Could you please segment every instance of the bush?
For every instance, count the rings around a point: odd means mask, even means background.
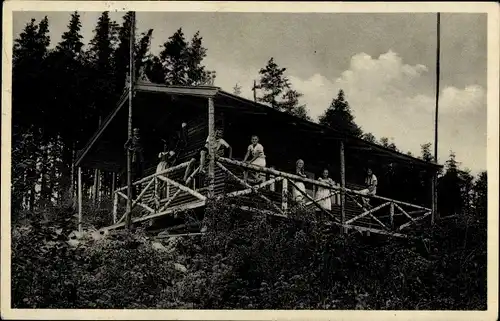
[[[192,308],[217,309],[486,309],[486,223],[469,217],[455,222],[448,222],[414,232],[420,237],[408,240],[368,238],[357,235],[340,235],[335,228],[312,222],[313,214],[299,210],[288,219],[258,214],[249,215],[224,202],[208,204],[204,220],[209,232],[201,236],[172,238],[162,241],[153,241],[141,230],[130,233],[123,231],[103,235],[90,229],[76,239],[68,238],[70,225],[75,226],[74,218],[44,223],[28,220],[13,229],[12,286],[14,307],[49,308]]]

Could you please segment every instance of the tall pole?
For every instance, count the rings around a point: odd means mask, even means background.
[[[345,153],[344,142],[340,140],[340,164],[341,186],[341,200],[340,198],[341,206],[341,219],[342,227],[341,232],[342,234],[346,232],[346,231],[343,226],[344,226],[345,222]]]
[[[208,192],[210,198],[214,197],[215,170],[215,127],[215,118],[214,101],[211,96],[208,100],[208,120],[209,142],[209,164],[208,173],[209,181]]]
[[[254,79],[254,84],[252,89],[253,91],[253,97],[255,103],[257,100],[256,93],[257,85],[256,87],[256,82]]]
[[[438,160],[438,117],[439,103],[440,81],[440,14],[438,11],[437,16],[437,38],[436,61],[436,88],[435,111],[435,139],[434,148],[435,146],[434,155],[434,159],[437,164]]]
[[[129,86],[128,99],[129,103],[128,118],[128,140],[132,139],[132,106],[134,86],[135,77],[134,76],[134,57],[135,35],[135,12],[132,12],[131,20],[131,24],[129,48]],[[127,148],[127,192],[127,212],[125,220],[126,226],[129,230],[131,223],[132,199],[132,176],[131,178],[132,154],[130,148]]]
[[[440,14],[438,11],[437,16],[437,36],[436,59],[436,87],[435,110],[435,124],[434,129],[435,133],[434,142],[434,161],[437,165],[438,161],[438,127],[439,105],[440,81]],[[432,211],[431,222],[433,225],[438,217],[437,208],[437,172],[435,172],[433,176],[432,185]]]

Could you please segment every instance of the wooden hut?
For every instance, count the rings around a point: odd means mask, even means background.
[[[330,217],[333,224],[338,224],[348,230],[366,231],[386,234],[401,235],[405,229],[418,221],[433,216],[430,183],[426,191],[428,198],[417,200],[396,200],[397,190],[405,188],[402,180],[384,183],[386,167],[403,166],[420,173],[430,181],[441,166],[424,161],[349,135],[341,130],[327,127],[286,114],[267,106],[232,94],[213,86],[184,87],[159,85],[139,80],[134,86],[132,119],[133,127],[140,129],[144,158],[144,176],[133,184],[140,189],[131,205],[138,209],[132,218],[133,223],[145,222],[187,209],[203,208],[210,199],[238,199],[237,205],[246,210],[265,212],[286,217],[296,204],[290,197],[290,191],[299,182],[303,182],[307,189],[302,206],[310,206]],[[127,162],[123,145],[127,139],[128,94],[126,91],[115,108],[77,156],[75,168],[91,168],[113,173],[114,223],[110,228],[122,227],[125,209],[119,203],[127,198],[124,176]],[[215,127],[223,128],[225,140],[232,146],[232,158],[215,156],[213,149],[208,149],[211,156],[207,162],[207,175],[201,176],[197,167],[186,182],[183,177],[190,160],[196,158]],[[242,161],[253,134],[258,135],[265,151],[267,162],[266,168],[255,167]],[[379,194],[370,197],[373,206],[369,208],[362,203],[358,190],[362,188],[366,167],[371,167],[379,179]],[[170,142],[169,146],[177,146],[178,156],[174,165],[161,173],[155,173],[159,153],[164,150],[165,142]],[[327,210],[320,207],[315,196],[315,192],[321,186],[332,191],[332,208]],[[266,175],[266,181],[252,187],[243,178],[243,171],[256,170]],[[331,177],[337,184],[330,186],[317,180],[324,168],[329,169]],[[294,174],[296,159],[304,159],[307,179]],[[158,191],[159,184],[167,190],[161,196]],[[397,188],[384,188],[389,184],[402,186]]]

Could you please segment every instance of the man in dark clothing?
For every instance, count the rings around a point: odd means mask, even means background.
[[[144,164],[143,153],[143,149],[140,141],[139,128],[134,128],[133,132],[133,136],[125,143],[124,147],[131,152],[131,171],[132,183],[142,178],[144,167],[143,169]],[[137,190],[138,186],[132,190],[134,191],[133,198],[137,194]]]

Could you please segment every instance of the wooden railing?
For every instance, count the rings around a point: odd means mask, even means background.
[[[303,177],[269,168],[262,167],[230,159],[219,157],[216,164],[226,172],[229,178],[240,184],[242,189],[218,196],[220,197],[233,198],[253,194],[268,205],[268,210],[259,210],[271,213],[272,212],[285,217],[290,209],[290,187],[301,193],[305,202],[300,202],[300,206],[310,207],[326,214],[332,218],[332,223],[348,229],[400,236],[405,236],[400,232],[431,214],[431,209],[421,206],[376,195],[367,195],[355,190],[325,183],[325,182]],[[321,206],[322,199],[318,199],[297,187],[297,182],[307,183],[316,187],[321,187],[330,191],[328,198],[334,197],[337,201],[332,203],[332,209],[327,209]],[[252,187],[230,170],[228,166],[268,174],[268,179]],[[342,221],[341,215],[334,208],[341,205],[339,195],[343,190],[346,202],[355,207],[358,211],[351,211],[351,216]],[[265,189],[279,182],[281,186],[281,204],[271,201],[266,195]],[[367,205],[362,198],[369,199],[371,203],[379,203],[375,206]],[[244,208],[250,210],[249,205]]]
[[[299,206],[311,209],[325,214],[330,223],[351,231],[370,232],[403,236],[402,232],[411,225],[426,218],[432,211],[428,208],[376,195],[366,195],[355,190],[343,187],[338,184],[332,184],[269,168],[262,167],[227,158],[217,157],[215,163],[219,173],[225,177],[224,188],[215,193],[215,198],[236,199],[247,198],[250,204],[240,205],[244,210],[264,212],[273,215],[287,217],[294,208]],[[176,212],[204,206],[208,196],[207,187],[196,187],[194,181],[201,168],[196,168],[184,182],[184,171],[190,164],[186,162],[135,181],[132,186],[141,192],[132,201],[133,212],[132,223],[149,220]],[[125,212],[118,219],[120,201],[128,201],[125,185],[114,192],[113,213],[113,227],[124,226]],[[321,199],[302,190],[296,186],[299,182],[312,185],[314,190],[321,188],[326,189],[331,193]],[[255,185],[250,185],[244,178],[243,171],[253,171],[265,174],[267,179]],[[299,203],[291,197],[293,189],[303,197]],[[325,208],[321,204],[326,197],[332,201],[332,208]],[[339,209],[343,205],[348,214],[342,216]],[[227,185],[231,181],[235,183],[230,191]],[[362,201],[369,198],[369,203]],[[345,197],[339,197],[343,193]],[[257,203],[263,205],[257,207]]]
[[[149,220],[178,211],[181,211],[204,205],[206,200],[206,196],[194,187],[193,181],[200,169],[196,168],[189,176],[186,181],[182,181],[186,169],[189,165],[189,162],[185,162],[162,171],[145,177],[138,180],[132,184],[133,188],[140,191],[136,198],[132,200],[132,213],[139,217],[132,217],[132,222],[135,223]],[[113,227],[118,227],[123,226],[126,213],[126,210],[118,220],[119,204],[120,200],[127,201],[128,199],[126,191],[129,187],[125,186],[118,189],[114,192],[113,211]],[[188,196],[188,202],[179,198]],[[141,211],[134,210],[138,207],[142,208]],[[181,201],[176,203],[177,200]]]

